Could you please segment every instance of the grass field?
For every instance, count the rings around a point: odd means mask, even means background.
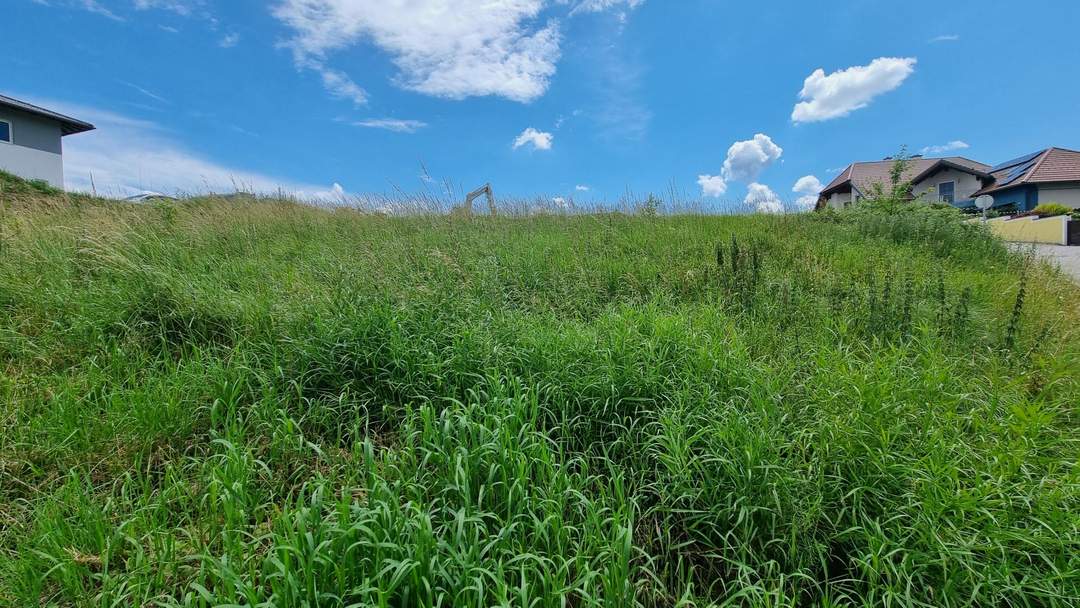
[[[191,200],[174,206],[133,206],[25,192],[0,202],[0,605],[155,606],[1076,606],[1080,599],[1080,417],[1080,288],[944,212],[920,207],[775,217],[644,216],[618,213],[471,219],[447,216],[387,217],[268,201]]]

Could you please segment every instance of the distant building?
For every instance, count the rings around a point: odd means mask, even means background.
[[[973,205],[974,194],[985,187],[990,176],[991,166],[963,157],[931,158],[917,157],[907,161],[902,180],[911,183],[913,196],[927,198],[960,206]],[[875,184],[880,184],[888,188],[891,178],[891,171],[895,163],[894,159],[852,163],[821,191],[818,207],[843,208],[867,196]]]
[[[990,169],[990,179],[985,187],[979,190],[976,195],[988,194],[994,197],[995,207],[1014,206],[1017,211],[1029,211],[1041,203],[1059,203],[1075,209],[1080,209],[1080,152],[1061,148],[1052,147],[1002,163]]]
[[[1026,212],[1040,204],[1054,202],[1080,210],[1080,152],[1061,148],[1051,147],[997,165],[992,167],[963,157],[931,158],[916,157],[908,160],[902,179],[912,184],[911,197],[948,203],[961,208],[974,209],[974,199],[982,194],[994,197],[994,208],[1005,211]],[[822,190],[817,207],[843,208],[868,196],[876,183],[888,188],[895,159],[886,159],[881,161],[859,162],[850,164]]]
[[[29,180],[42,180],[57,188],[64,188],[64,177],[62,155],[62,137],[93,130],[94,125],[15,99],[0,95],[0,169]]]

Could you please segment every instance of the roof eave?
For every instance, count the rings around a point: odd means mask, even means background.
[[[982,179],[990,178],[990,174],[946,159],[939,160],[919,174],[911,178],[910,181],[913,185],[932,175],[943,168],[950,168],[973,175]]]
[[[27,102],[0,94],[0,105],[4,105],[26,113],[57,121],[61,126],[61,135],[65,136],[95,130],[94,125]]]

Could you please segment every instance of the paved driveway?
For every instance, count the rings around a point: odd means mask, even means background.
[[[1080,246],[1067,246],[1036,244],[1034,246],[1038,255],[1050,260],[1056,262],[1065,273],[1070,275],[1080,282]],[[1031,245],[1018,245],[1016,246],[1026,248],[1033,246]]]

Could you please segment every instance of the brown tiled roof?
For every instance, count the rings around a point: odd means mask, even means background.
[[[1011,173],[1016,164],[991,174],[993,181],[990,185],[975,193],[975,196],[986,194],[1026,184],[1056,182],[1080,182],[1080,152],[1072,150],[1052,147],[1041,152],[1032,166],[1025,175],[1007,184],[1001,183]]]
[[[821,192],[825,196],[850,182],[859,190],[865,192],[875,183],[888,184],[891,178],[890,173],[896,160],[884,160],[869,162],[857,162],[850,165]],[[940,167],[954,167],[984,176],[991,167],[961,156],[941,158],[917,158],[909,160],[902,176],[903,181],[912,181]]]
[[[1080,181],[1080,152],[1059,148],[1050,148],[1025,179],[1029,183],[1055,182],[1066,181]]]

